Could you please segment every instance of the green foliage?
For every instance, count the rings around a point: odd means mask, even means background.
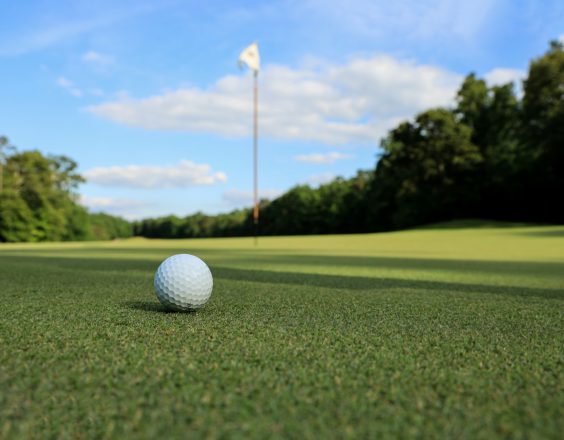
[[[8,138],[4,136],[0,136],[0,192],[2,192],[4,184],[4,168],[6,159],[9,151],[14,149],[14,147],[10,145]]]
[[[471,74],[466,77],[457,94],[457,106],[455,112],[459,117],[460,121],[472,129],[472,141],[476,144],[483,144],[485,135],[489,130],[487,118],[487,112],[491,98],[490,92],[485,81],[481,79],[476,78],[475,74]]]
[[[109,240],[119,238],[127,238],[133,236],[133,225],[126,220],[119,217],[112,216],[104,213],[95,213],[93,214],[89,214],[87,219],[84,221],[90,223],[90,232],[89,239],[100,240]]]
[[[528,195],[533,196],[536,203],[532,203],[531,211],[537,212],[539,216],[553,219],[558,222],[564,222],[564,206],[559,200],[564,191],[564,48],[561,42],[553,42],[548,52],[531,63],[528,77],[524,84],[523,113],[523,134],[524,142],[534,160],[530,161],[526,178],[531,181],[532,187]]]
[[[389,230],[463,218],[487,218],[504,221],[564,222],[564,207],[559,198],[564,192],[564,50],[561,43],[553,42],[547,53],[531,62],[522,100],[516,96],[513,83],[490,87],[473,73],[466,77],[457,93],[455,107],[428,110],[392,129],[381,143],[381,153],[374,170],[361,171],[351,179],[338,178],[317,188],[306,185],[296,185],[276,200],[261,200],[260,235],[322,234]],[[0,192],[3,202],[0,211],[0,241],[46,241],[94,239],[109,239],[137,235],[155,238],[245,236],[255,233],[251,209],[243,209],[213,216],[199,212],[185,217],[170,216],[142,220],[129,225],[125,220],[102,214],[90,215],[76,203],[74,191],[83,180],[76,172],[76,162],[64,156],[45,157],[36,151],[8,155],[9,143],[6,137],[0,137]]]
[[[337,178],[329,183],[321,185],[315,189],[307,185],[298,185],[283,195],[263,207],[261,217],[262,221],[261,234],[268,235],[321,234],[350,232],[362,230],[358,220],[362,220],[365,207],[365,195],[368,187],[368,183],[372,177],[371,172],[359,171],[356,176],[350,179]]]
[[[44,157],[39,151],[26,151],[5,156],[2,196],[4,202],[0,213],[0,241],[47,241],[78,240],[86,238],[88,231],[85,221],[86,211],[76,204],[74,190],[83,179],[76,173],[76,163],[65,156]]]
[[[44,156],[38,151],[15,152],[5,137],[0,137],[0,166],[2,181],[0,188],[0,241],[11,242],[66,241],[76,241],[88,239],[112,239],[118,237],[130,237],[132,233],[132,225],[125,220],[104,214],[89,214],[86,209],[77,203],[76,188],[85,180],[76,172],[77,166],[76,162],[65,156]]]
[[[263,234],[270,230],[274,234],[292,233],[297,234],[318,233],[322,232],[324,220],[320,209],[321,190],[316,191],[307,185],[298,185],[287,192],[275,200],[264,208],[261,215],[264,226],[261,230]]]
[[[155,241],[136,239],[116,243],[17,245],[0,245],[0,437],[30,439],[104,438],[131,439],[232,438],[362,439],[445,438],[468,439],[561,439],[563,430],[564,362],[564,227],[423,230],[385,234],[295,237],[262,237],[257,248],[249,238]],[[207,261],[215,278],[211,301],[196,313],[165,313],[153,294],[152,279],[156,267],[167,256],[188,250]]]
[[[322,233],[359,232],[358,220],[364,218],[365,208],[365,195],[372,177],[371,172],[361,171],[355,177],[348,179],[338,178],[315,189],[307,185],[298,185],[273,201],[261,200],[261,208],[260,235],[288,235]],[[171,216],[142,220],[134,224],[135,235],[153,238],[162,238],[238,236],[245,236],[254,234],[252,215],[250,208],[212,216],[198,213],[182,218]]]
[[[550,166],[551,160],[556,168],[547,171],[556,174],[563,170],[564,164],[564,48],[561,42],[552,42],[550,50],[543,56],[531,62],[528,78],[524,82],[523,114],[526,138],[531,147],[536,148],[540,156],[544,159],[543,163]]]
[[[487,87],[485,81],[477,78],[472,74],[466,78],[457,94],[457,105],[454,111],[461,122],[471,128],[472,132],[471,137],[472,143],[478,146],[485,160],[484,166],[492,165],[494,168],[501,163],[508,161],[514,162],[515,146],[520,113],[519,103],[514,93],[512,83],[501,86]],[[498,169],[494,170],[489,170],[492,175]]]
[[[465,80],[457,95],[457,105],[454,111],[460,121],[472,129],[471,141],[479,148],[483,161],[474,177],[474,192],[479,198],[479,204],[473,208],[472,215],[481,217],[518,219],[520,215],[516,210],[522,204],[515,196],[515,184],[521,180],[519,176],[529,159],[519,139],[519,125],[521,114],[520,102],[514,94],[513,84],[491,87],[471,73]]]
[[[508,221],[564,222],[564,205],[556,201],[554,194],[564,194],[564,52],[560,43],[553,43],[547,53],[531,63],[529,76],[524,83],[524,97],[521,101],[515,94],[513,83],[489,87],[484,80],[471,73],[463,82],[456,96],[456,106],[451,109],[440,108],[425,111],[390,131],[381,144],[382,150],[374,171],[362,172],[352,179],[338,179],[314,189],[307,185],[298,185],[275,200],[261,202],[260,235],[320,234],[388,230],[462,218],[485,218]],[[135,227],[137,234],[149,237],[189,237],[249,235],[253,233],[251,210],[243,210],[219,216],[209,216],[199,213],[182,219],[169,217],[145,220]]]
[[[250,210],[237,210],[229,213],[212,216],[204,214],[200,212],[182,218],[175,216],[168,216],[150,219],[146,219],[133,223],[133,229],[135,235],[153,238],[177,238],[186,237],[195,238],[200,237],[231,236],[248,235],[250,229],[245,226],[247,219],[250,214]]]
[[[478,147],[471,142],[471,128],[457,121],[453,113],[444,109],[435,109],[420,114],[413,123],[405,122],[391,132],[382,144],[384,152],[376,168],[371,196],[374,201],[371,216],[376,224],[380,222],[395,228],[400,228],[454,217],[466,211],[471,211],[476,202],[467,196],[472,193],[473,175],[483,159]]]
[[[1,241],[14,242],[32,241],[35,221],[33,213],[22,198],[18,197],[17,193],[5,189],[0,195],[0,237]]]
[[[555,202],[554,194],[564,193],[564,53],[561,44],[553,43],[547,54],[532,63],[529,76],[525,83],[525,95],[522,103],[515,95],[512,84],[490,87],[472,73],[466,78],[457,94],[457,104],[451,113],[447,108],[424,112],[413,123],[405,122],[392,131],[382,143],[384,152],[377,164],[371,189],[368,194],[369,230],[387,230],[431,222],[471,217],[549,222],[564,222],[564,206]]]

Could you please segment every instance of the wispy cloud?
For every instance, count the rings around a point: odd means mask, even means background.
[[[19,55],[43,49],[67,39],[87,32],[113,22],[114,21],[106,18],[99,18],[80,21],[73,21],[65,24],[61,23],[47,28],[37,29],[29,33],[25,33],[11,40],[5,41],[4,44],[0,44],[0,56],[8,56]]]
[[[527,73],[524,71],[519,69],[503,68],[495,68],[489,72],[484,75],[484,78],[490,86],[499,86],[511,83],[514,85],[515,92],[518,97],[522,97],[524,92],[523,91],[523,81],[526,77]]]
[[[269,65],[261,73],[261,107],[260,116],[261,132],[270,138],[313,141],[329,144],[341,144],[351,142],[375,142],[400,120],[411,117],[414,113],[427,108],[451,103],[461,78],[458,74],[436,67],[398,59],[385,55],[379,55],[368,58],[357,58],[343,65],[325,64],[299,69]],[[87,111],[121,124],[148,129],[210,133],[233,137],[247,136],[250,130],[249,117],[251,110],[249,91],[252,86],[250,76],[225,76],[208,89],[188,88],[140,99],[125,98],[88,107]]]
[[[93,65],[103,66],[107,66],[114,63],[114,58],[108,55],[104,54],[94,51],[88,51],[81,56],[82,60],[86,63]]]
[[[122,216],[128,219],[132,219],[139,218],[143,213],[148,204],[145,202],[139,200],[119,198],[103,197],[97,197],[81,195],[79,201],[84,206],[85,206],[94,212],[104,212],[115,215]]]
[[[522,70],[518,69],[504,68],[495,68],[489,72],[484,75],[485,80],[491,85],[501,85],[506,84],[511,82],[518,86],[520,85],[522,80],[526,77],[526,72]]]
[[[336,174],[329,172],[313,175],[307,178],[305,182],[306,183],[314,186],[318,186],[323,184],[328,183],[335,179],[337,176]]]
[[[99,97],[104,95],[105,94],[103,90],[98,88],[92,88],[87,90],[90,95]]]
[[[75,85],[72,81],[62,76],[56,80],[57,85],[66,90],[67,92],[76,97],[79,98],[83,96],[83,94],[82,90]]]
[[[347,2],[336,0],[305,0],[295,5],[301,16],[308,17],[312,16],[332,29],[351,35],[367,37],[385,37],[391,35],[402,35],[402,39],[417,43],[440,40],[444,44],[445,40],[469,41],[477,36],[483,28],[494,11],[496,0],[478,0],[471,2],[462,2],[454,0],[398,0],[391,2],[375,2],[371,0],[358,0]]]
[[[224,192],[222,197],[223,201],[227,203],[231,207],[247,207],[252,206],[253,202],[253,192],[251,191],[236,189],[231,189]],[[273,189],[265,189],[259,191],[259,198],[272,200],[276,198],[281,195],[284,191]]]
[[[88,170],[83,174],[87,181],[101,186],[124,187],[151,189],[174,188],[182,188],[191,186],[210,185],[220,182],[225,182],[227,178],[226,174],[222,172],[212,172],[210,164],[198,164],[188,160],[182,160],[177,165],[167,166],[157,166],[135,165],[104,167],[99,167]]]
[[[11,56],[20,55],[44,49],[65,41],[104,27],[112,25],[130,17],[153,11],[162,6],[143,4],[141,3],[134,7],[127,7],[115,8],[101,7],[101,14],[93,16],[86,16],[90,12],[89,8],[83,13],[76,16],[65,16],[54,22],[52,20],[48,26],[28,23],[24,31],[20,30],[17,35],[5,37],[0,43],[0,56]]]
[[[93,88],[83,89],[75,84],[74,82],[63,76],[57,77],[56,83],[58,86],[65,90],[74,97],[81,98],[86,95],[98,97],[104,96],[104,91],[98,88]]]
[[[328,153],[318,153],[303,155],[298,155],[294,157],[295,161],[317,164],[331,164],[337,162],[335,161],[350,159],[354,156],[353,155],[336,152],[332,152]]]

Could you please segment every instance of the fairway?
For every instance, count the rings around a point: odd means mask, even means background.
[[[559,438],[564,428],[564,227],[479,227],[471,228],[424,229],[383,234],[260,238],[257,248],[250,238],[173,240],[135,239],[109,242],[0,245],[0,438],[181,438],[198,437],[273,438],[395,438],[399,437],[498,438]],[[161,260],[176,253],[192,253],[207,261],[215,279],[211,301],[196,313],[166,313],[153,294],[152,277]]]

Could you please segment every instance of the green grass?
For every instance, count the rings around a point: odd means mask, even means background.
[[[0,438],[173,438],[216,437],[255,438],[398,438],[559,438],[564,430],[564,227],[467,228],[463,229],[429,229],[369,235],[263,238],[255,249],[251,239],[161,240],[134,240],[99,243],[0,245]],[[195,313],[166,313],[152,292],[152,276],[161,259],[183,251],[205,258],[214,273],[214,294],[206,307]]]

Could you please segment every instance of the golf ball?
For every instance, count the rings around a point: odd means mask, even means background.
[[[181,311],[194,310],[202,307],[209,299],[211,295],[213,286],[213,281],[211,272],[206,263],[199,258],[195,256],[187,254],[178,254],[168,258],[162,262],[155,273],[154,286],[156,294],[161,303],[169,309]]]

